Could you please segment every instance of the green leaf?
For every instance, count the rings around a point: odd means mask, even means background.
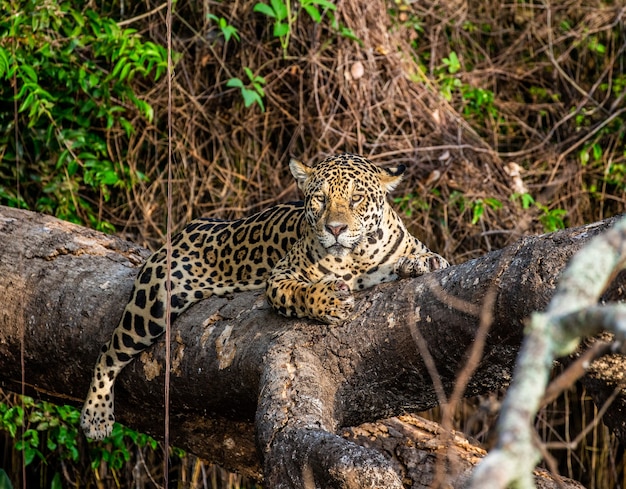
[[[461,67],[459,59],[455,51],[451,51],[448,58],[443,58],[443,63],[448,66],[448,72],[451,74],[457,73]]]
[[[287,6],[283,0],[270,0],[271,5],[273,9],[276,14],[276,20],[281,21],[288,17],[289,13]]]
[[[31,108],[37,101],[36,97],[34,92],[30,92],[32,93],[29,93],[20,106],[18,110],[20,113],[24,111],[28,108]]]
[[[125,57],[119,58],[115,65],[108,78],[106,79],[113,79],[117,78],[122,69],[125,65],[127,61],[128,60]]]
[[[75,10],[72,9],[70,12],[72,17],[73,17],[74,21],[78,27],[84,27],[85,23],[85,19],[83,15],[79,12]]]
[[[321,21],[321,15],[319,11],[315,6],[311,5],[304,5],[303,8],[316,23],[320,23]]]
[[[35,457],[36,453],[37,452],[33,449],[24,449],[23,446],[20,448],[18,448],[18,450],[23,449],[24,465],[27,466],[31,464]],[[19,444],[20,443],[16,444],[16,448],[17,448]]]
[[[579,152],[579,157],[582,166],[586,166],[589,161],[590,156],[588,150],[584,149]]]
[[[68,163],[67,168],[67,173],[68,173],[70,177],[72,177],[77,174],[76,173],[80,167],[78,163],[79,162],[73,159]]]
[[[287,23],[277,22],[274,25],[273,33],[274,37],[281,37],[286,35],[289,31],[289,26]]]
[[[261,13],[267,16],[275,19],[276,18],[276,14],[275,13],[270,6],[267,5],[262,3],[258,3],[253,7],[253,11]]]
[[[253,104],[259,99],[259,95],[254,91],[247,89],[243,88],[241,92],[244,100],[244,104],[246,108],[249,107]]]
[[[106,171],[101,175],[100,182],[101,184],[106,185],[113,185],[119,182],[120,180],[116,172],[109,170],[110,171]]]
[[[495,210],[501,209],[503,207],[503,203],[499,200],[495,198],[491,198],[489,197],[484,199],[484,202],[491,208]]]
[[[129,137],[133,134],[135,133],[135,129],[133,125],[125,118],[121,117],[119,120],[120,125],[121,125],[124,130],[127,137]]]
[[[132,76],[130,76],[131,70],[133,70],[133,64],[129,63],[128,63],[123,66],[123,67],[119,75],[119,79],[120,81],[124,81],[128,79],[132,79]]]
[[[60,473],[56,472],[51,483],[51,489],[63,489],[63,485]]]
[[[135,99],[133,101],[135,105],[149,122],[152,122],[154,115],[154,109],[150,104],[143,100]]]
[[[10,67],[9,59],[10,57],[8,53],[4,48],[0,46],[0,77],[4,77],[5,75],[9,73]]]
[[[340,25],[340,33],[342,37],[349,39],[356,42],[360,45],[363,46],[363,42],[351,29],[347,27],[342,25],[341,27]]]
[[[240,39],[237,29],[234,26],[230,25],[228,25],[221,28],[225,39],[227,43],[233,36],[238,42]]]
[[[0,468],[0,489],[13,489],[13,486],[10,479],[4,470]]]
[[[602,147],[597,143],[596,143],[592,146],[593,156],[595,161],[597,162],[601,160],[602,156]]]
[[[30,81],[34,83],[37,83],[38,79],[36,71],[30,66],[26,64],[24,64],[20,67],[20,71],[22,71],[25,77]]]
[[[253,86],[254,90],[258,93],[260,97],[264,97],[265,95],[264,89],[262,87],[260,83],[256,82],[252,84],[254,85]]]
[[[255,91],[244,88],[242,91],[242,95],[244,99],[244,104],[246,108],[251,106],[252,104],[257,103],[260,107],[263,112],[265,110],[262,98],[261,98],[260,94]]]
[[[48,437],[46,444],[48,450],[53,451],[57,449],[58,445],[52,438],[53,437]]]
[[[472,219],[472,225],[474,225],[478,223],[484,212],[484,206],[483,201],[479,199],[479,200],[475,201],[472,207],[473,214]]]
[[[527,209],[532,205],[535,203],[534,199],[530,194],[526,193],[521,196],[522,200],[522,205],[523,209]]]
[[[226,84],[227,87],[242,88],[244,87],[244,85],[241,79],[237,78],[232,78],[228,80]]]
[[[329,10],[336,11],[337,7],[335,4],[328,0],[305,0],[301,3],[304,5],[313,4]]]

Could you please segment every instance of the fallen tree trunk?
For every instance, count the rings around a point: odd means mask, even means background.
[[[493,391],[507,383],[522,337],[525,317],[548,304],[559,276],[570,257],[592,237],[612,225],[613,219],[548,235],[528,237],[507,248],[421,278],[385,284],[358,294],[355,315],[341,327],[281,318],[268,308],[261,291],[205,300],[179,317],[172,327],[171,442],[246,475],[265,480],[267,487],[402,487],[398,473],[381,452],[338,435],[343,428],[437,405],[443,395],[433,387],[432,365],[445,392],[450,393],[476,335],[482,313],[490,313],[492,318],[482,360],[467,386],[467,396]],[[100,346],[107,341],[128,298],[137,268],[148,252],[126,242],[38,214],[0,207],[0,294],[3,306],[0,316],[0,380],[8,389],[20,391],[20,346],[23,333],[26,382],[58,400],[82,402]],[[158,345],[124,370],[116,385],[117,420],[158,437],[163,431],[163,344]],[[624,298],[623,280],[606,293],[610,299]],[[496,294],[493,311],[482,311],[481,306],[489,294]],[[425,364],[419,345],[426,345],[433,365]]]

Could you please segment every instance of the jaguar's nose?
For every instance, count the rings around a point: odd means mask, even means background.
[[[338,238],[340,234],[346,231],[348,227],[346,224],[342,224],[330,223],[325,225],[325,228],[336,238]]]

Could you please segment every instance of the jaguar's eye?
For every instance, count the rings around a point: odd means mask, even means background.
[[[360,194],[353,194],[351,200],[352,204],[355,205],[359,203],[364,199],[364,195]]]
[[[321,204],[324,204],[326,200],[326,199],[324,194],[315,194],[314,196],[313,194],[313,198],[317,203]]]

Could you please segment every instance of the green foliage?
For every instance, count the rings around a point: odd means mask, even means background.
[[[472,214],[472,220],[471,222],[473,226],[478,223],[483,215],[486,207],[488,207],[494,210],[500,210],[503,206],[502,202],[497,199],[486,197],[488,198],[474,200],[471,204]]]
[[[297,19],[301,10],[304,10],[313,21],[317,23],[321,23],[326,13],[331,22],[331,27],[345,37],[360,42],[355,34],[348,28],[342,25],[338,22],[334,13],[337,8],[335,4],[328,0],[302,0],[296,4],[295,9],[290,0],[269,0],[269,4],[267,3],[259,2],[254,5],[253,11],[264,15],[273,20],[273,36],[279,40],[283,51],[283,56],[286,57],[289,41],[292,34],[293,26]]]
[[[549,209],[548,207],[538,204],[536,205],[542,212],[539,219],[542,224],[544,228],[545,232],[553,232],[560,229],[566,228],[564,220],[567,215],[567,211],[563,209],[558,208],[554,209]]]
[[[593,135],[582,147],[577,154],[580,165],[586,170],[589,177],[585,183],[591,196],[601,201],[603,200],[607,191],[620,193],[626,191],[626,150],[615,151],[616,148],[623,148],[626,137],[626,119],[620,111],[616,116],[598,123],[594,111],[588,111],[583,109],[576,113],[575,121],[576,129],[582,131],[592,131]],[[615,76],[611,84],[602,84],[600,88],[606,91],[615,98],[622,97],[626,86],[626,75]]]
[[[254,5],[253,10],[255,12],[261,13],[274,20],[273,32],[273,36],[280,39],[282,48],[286,50],[289,43],[289,37],[291,33],[291,23],[293,20],[289,0],[270,0],[270,5],[260,2]]]
[[[232,37],[239,41],[240,39],[237,28],[230,24],[228,22],[224,17],[217,17],[216,15],[209,13],[207,16],[209,19],[217,23],[226,42],[228,42]]]
[[[57,406],[47,402],[35,403],[31,397],[22,397],[22,405],[11,406],[5,403],[0,403],[0,429],[8,432],[12,438],[16,439],[15,448],[23,453],[25,466],[27,466],[37,459],[45,462],[44,451],[55,452],[59,458],[76,462],[79,458],[78,441],[78,425],[80,414],[77,410],[69,406]]]
[[[12,405],[0,401],[0,430],[6,431],[15,440],[14,448],[23,453],[24,465],[29,466],[38,461],[46,465],[49,459],[66,460],[76,463],[86,454],[81,449],[82,436],[79,430],[80,411],[71,406],[58,406],[48,402],[35,402],[31,397],[20,397],[22,404]],[[97,470],[102,462],[106,463],[109,470],[120,471],[131,458],[131,449],[148,447],[155,452],[159,447],[155,439],[116,423],[110,436],[101,442],[90,441],[88,445],[88,453],[92,470]],[[52,487],[62,487],[60,477],[55,474],[51,483]],[[172,448],[172,454],[180,458],[185,454],[183,450]]]
[[[464,101],[463,113],[469,120],[472,116],[476,116],[482,118],[489,115],[496,119],[498,118],[498,112],[494,104],[494,94],[491,90],[480,88],[476,88],[466,84],[462,84],[460,87],[461,94]]]
[[[446,68],[447,66],[447,72],[450,74],[454,74],[461,70],[461,65],[458,57],[455,51],[451,51],[448,57],[443,57],[442,61]]]
[[[20,406],[15,406],[11,407],[3,403],[0,403],[0,429],[7,431],[13,439],[16,436],[18,427],[22,426],[23,422],[23,408]]]
[[[254,104],[257,103],[263,112],[265,109],[263,101],[265,94],[263,86],[266,82],[264,78],[254,74],[250,68],[244,66],[244,69],[249,81],[246,85],[240,78],[232,78],[228,80],[226,86],[234,88],[239,88],[244,101],[245,108],[247,108]]]
[[[490,197],[471,199],[467,198],[462,192],[455,191],[450,194],[450,203],[458,208],[459,212],[463,214],[467,212],[471,217],[471,225],[477,225],[484,216],[486,210],[498,211],[502,209],[504,205],[499,199]],[[537,209],[540,212],[538,218],[544,229],[544,232],[551,232],[565,228],[565,224],[564,220],[567,215],[567,211],[563,209],[557,208],[552,209],[535,201],[535,199],[528,193],[522,194],[514,194],[509,198],[513,201],[519,201],[523,209],[527,210],[533,208]]]
[[[418,195],[419,194],[411,193],[401,197],[394,198],[393,200],[397,207],[400,212],[404,213],[407,217],[411,218],[414,214],[418,214],[429,211],[429,204]]]
[[[0,181],[0,203],[16,206],[33,208],[78,223],[86,223],[106,231],[114,230],[93,208],[93,202],[108,201],[115,189],[128,189],[144,176],[112,158],[107,138],[114,133],[127,138],[135,131],[129,117],[139,114],[147,121],[153,120],[153,108],[135,92],[133,82],[137,79],[158,79],[166,72],[167,58],[165,49],[153,43],[143,41],[136,31],[119,27],[113,20],[101,17],[92,10],[79,11],[68,2],[46,2],[45,6],[38,0],[0,0],[0,141]],[[16,190],[18,181],[23,195],[18,197]]]
[[[487,208],[497,211],[503,208],[503,203],[499,200],[495,198],[489,197],[473,199],[469,199],[461,192],[457,191],[453,191],[450,196],[450,203],[458,208],[459,212],[462,213],[469,211],[471,218],[471,224],[475,225],[481,220]]]
[[[440,92],[443,97],[448,101],[452,101],[455,95],[460,95],[462,107],[462,113],[468,121],[474,120],[477,126],[482,126],[486,117],[490,117],[495,120],[499,120],[499,113],[495,105],[495,95],[491,90],[463,83],[459,75],[462,71],[463,67],[459,58],[455,51],[451,51],[447,57],[442,58],[442,65],[436,68],[435,72]]]
[[[333,29],[345,37],[358,41],[353,32],[338,22],[334,14],[337,6],[328,0],[303,0],[293,7],[290,0],[269,0],[269,3],[258,2],[253,7],[253,11],[261,14],[272,20],[273,24],[272,36],[279,40],[283,51],[283,57],[286,57],[293,26],[302,10],[315,22],[319,23],[324,19],[324,13],[328,15]],[[227,81],[226,86],[232,88],[239,88],[246,108],[256,104],[260,107],[261,111],[265,112],[265,106],[263,100],[265,96],[264,86],[267,81],[262,76],[254,74],[248,66],[243,68],[248,80],[244,81],[239,77],[232,77]],[[228,23],[225,18],[210,14],[208,18],[217,23],[226,41],[233,37],[240,41],[237,29]]]
[[[520,200],[523,209],[530,209],[531,207],[535,207],[540,211],[539,220],[543,226],[545,232],[553,232],[557,230],[566,228],[564,220],[567,215],[567,211],[559,208],[551,209],[549,207],[539,203],[529,194],[525,193],[526,194],[513,194],[511,197],[511,201]]]
[[[10,406],[4,402],[0,403],[0,430],[7,431],[15,441],[14,448],[22,452],[24,465],[28,466],[37,461],[46,464],[48,454],[54,453],[57,459],[77,462],[80,456],[78,446],[79,435],[77,429],[80,413],[75,409],[68,406],[56,406],[46,402],[36,403],[29,397],[23,397],[21,405]],[[53,476],[51,488],[62,487],[60,474],[58,472]]]
[[[13,489],[13,486],[8,476],[4,470],[0,468],[0,489]]]
[[[345,38],[353,41],[362,46],[364,45],[360,38],[348,27],[340,23],[332,10],[331,10],[327,12],[327,14],[330,21],[331,28],[335,31],[341,36]]]
[[[103,461],[106,462],[108,467],[114,471],[119,471],[131,458],[131,454],[129,450],[129,442],[136,446],[141,447],[149,446],[153,450],[157,450],[158,444],[152,437],[145,434],[137,432],[118,423],[115,422],[111,435],[101,442],[91,442],[90,447],[91,465],[94,470],[98,468]]]
[[[331,2],[327,0],[302,0],[301,3],[301,8],[305,10],[309,15],[316,23],[320,23],[322,19],[322,13],[320,12],[320,8],[327,11],[332,12],[336,11],[336,6]]]

